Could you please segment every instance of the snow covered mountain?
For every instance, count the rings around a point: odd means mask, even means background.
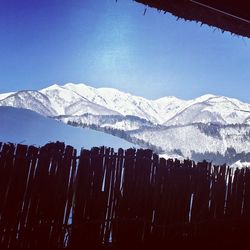
[[[52,116],[67,115],[76,116],[83,115],[87,113],[95,115],[120,115],[125,116],[127,115],[139,117],[155,124],[168,125],[182,125],[196,122],[207,123],[231,124],[244,123],[250,124],[250,104],[244,103],[236,99],[221,96],[205,95],[192,100],[182,100],[175,97],[165,97],[155,100],[150,100],[114,89],[110,88],[95,88],[82,84],[75,84],[69,83],[62,86],[56,84],[37,91],[35,90],[20,91],[15,93],[6,93],[0,94],[0,105],[31,109],[43,115]]]
[[[186,157],[193,159],[200,159],[204,158],[218,162],[218,159],[228,161],[236,157],[246,155],[250,150],[250,104],[244,103],[236,99],[220,96],[210,95],[206,95],[190,100],[182,100],[175,97],[165,97],[155,100],[150,100],[114,89],[110,88],[95,88],[82,84],[77,84],[70,83],[60,86],[56,84],[40,90],[31,90],[21,91],[14,93],[6,93],[0,94],[0,106],[9,106],[19,108],[30,109],[44,116],[52,117],[56,119],[75,126],[88,127],[118,136],[124,138],[129,141],[145,147],[150,147],[161,153]]]

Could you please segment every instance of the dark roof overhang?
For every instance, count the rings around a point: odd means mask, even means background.
[[[134,0],[137,2],[141,3],[150,7],[155,8],[161,11],[168,12],[174,15],[179,18],[184,18],[182,19],[200,22],[220,29],[223,31],[228,31],[232,33],[250,38],[250,2],[245,0],[203,0]]]

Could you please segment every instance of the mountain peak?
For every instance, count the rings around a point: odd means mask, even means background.
[[[69,82],[71,83],[67,83],[61,86],[67,88],[73,88],[71,89],[78,88],[94,88],[86,84],[82,83],[73,83]]]
[[[87,85],[83,83],[76,83],[78,84],[72,83],[67,83],[63,85],[62,84],[62,88],[73,91],[74,92],[80,95],[85,97],[91,95],[89,96],[93,96],[93,91],[94,93],[96,89],[93,87]]]
[[[205,94],[203,95],[198,97],[193,100],[195,100],[200,102],[210,100],[208,99],[217,98],[221,96],[217,96],[213,94]]]
[[[159,98],[155,100],[154,101],[154,102],[158,103],[162,103],[177,102],[185,102],[185,100],[178,98],[174,96],[167,96]]]
[[[40,90],[40,92],[48,91],[58,89],[62,88],[61,87],[61,86],[57,84],[52,84],[54,85],[51,85]]]

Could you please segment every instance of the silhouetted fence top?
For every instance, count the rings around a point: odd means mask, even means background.
[[[233,170],[226,166],[213,166],[208,162],[195,163],[189,160],[167,160],[160,158],[150,150],[120,149],[116,152],[110,148],[93,148],[89,150],[82,149],[79,157],[73,147],[58,142],[48,144],[40,148],[32,146],[6,144],[0,143],[0,249],[61,249],[65,248],[76,249],[81,245],[89,249],[108,245],[117,247],[152,246],[162,243],[190,241],[198,242],[199,239],[224,238],[228,241],[233,234],[235,239],[242,239],[249,230],[248,224],[250,220],[250,171],[246,168]]]

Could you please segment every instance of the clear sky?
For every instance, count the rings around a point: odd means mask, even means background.
[[[0,93],[25,89],[39,89],[55,83],[62,84],[69,82],[78,83],[82,82],[97,87],[112,87],[151,99],[170,95],[185,99],[193,98],[208,93],[228,96],[237,98],[250,103],[250,39],[240,37],[203,25],[192,22],[177,21],[175,17],[170,14],[159,13],[153,9],[148,9],[144,17],[145,6],[129,0],[96,0],[0,0]]]

